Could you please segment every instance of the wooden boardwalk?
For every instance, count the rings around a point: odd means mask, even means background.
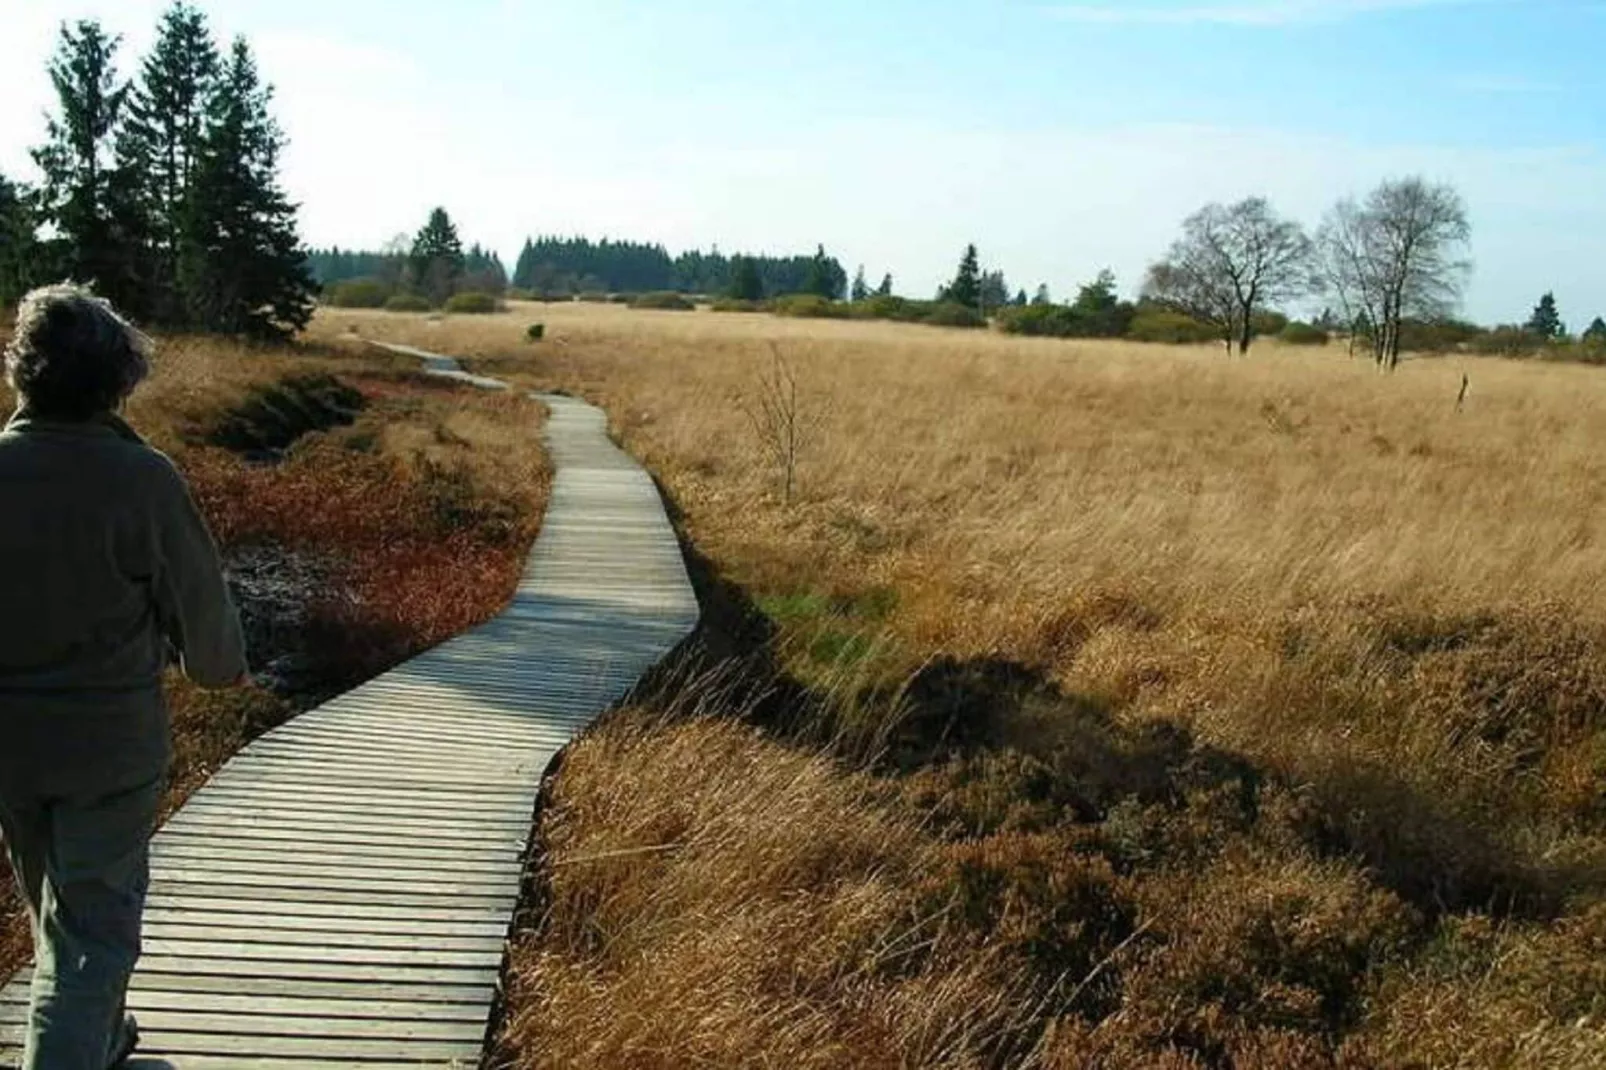
[[[603,414],[582,402],[551,395],[547,442],[557,472],[546,518],[515,598],[501,616],[266,734],[229,762],[155,837],[145,951],[129,997],[145,1038],[133,1067],[311,1070],[338,1067],[475,1067],[481,1058],[541,776],[555,754],[694,628],[699,613],[673,531],[650,477],[607,438]],[[0,991],[0,1067],[14,1064],[27,997],[26,976]],[[431,369],[455,375],[450,360]]]

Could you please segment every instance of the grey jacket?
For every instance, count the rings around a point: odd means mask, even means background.
[[[44,791],[106,790],[162,771],[169,759],[168,722],[161,686],[169,642],[180,652],[185,673],[202,686],[225,687],[247,671],[242,633],[223,578],[217,548],[176,468],[114,415],[79,424],[35,419],[20,410],[0,433],[0,778],[24,777]]]

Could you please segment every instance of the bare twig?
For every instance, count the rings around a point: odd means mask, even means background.
[[[812,446],[824,419],[824,409],[803,396],[794,369],[772,341],[769,346],[772,358],[770,367],[759,375],[752,395],[740,400],[740,408],[753,428],[765,452],[780,471],[784,500],[789,506],[795,494],[799,459]]]

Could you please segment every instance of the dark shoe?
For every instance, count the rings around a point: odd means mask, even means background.
[[[130,1015],[125,1017],[118,1039],[112,1050],[113,1054],[108,1066],[108,1070],[117,1070],[133,1055],[138,1045],[140,1037],[136,1019]]]

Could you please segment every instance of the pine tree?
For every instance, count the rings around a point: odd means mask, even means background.
[[[153,49],[143,62],[140,77],[127,102],[127,117],[116,141],[120,169],[138,177],[134,188],[135,210],[151,231],[152,257],[147,277],[154,317],[170,324],[183,320],[188,304],[179,287],[179,261],[185,242],[186,205],[192,193],[206,125],[208,101],[218,77],[219,55],[201,12],[180,2],[164,12]]]
[[[966,247],[954,280],[941,293],[942,300],[970,307],[977,307],[981,297],[981,277],[977,247],[973,243]]]
[[[765,295],[764,283],[754,258],[742,256],[732,258],[728,291],[728,296],[737,300],[754,301],[762,300]]]
[[[1606,318],[1596,317],[1582,335],[1584,341],[1597,344],[1606,344]]]
[[[32,192],[0,175],[0,307],[12,306],[43,277],[37,230],[37,219]]]
[[[444,207],[436,207],[431,212],[425,225],[415,237],[410,254],[409,274],[412,288],[438,306],[454,293],[464,268],[464,256],[461,241],[455,227]]]
[[[1040,284],[1035,293],[1031,301],[1032,305],[1048,305],[1052,303],[1051,290],[1046,282]]]
[[[978,306],[984,311],[1001,307],[1009,302],[1009,293],[1004,274],[1000,271],[982,273],[978,289]]]
[[[476,242],[464,257],[464,266],[459,288],[465,291],[500,295],[506,290],[508,283],[507,273],[500,259],[494,252],[483,248]]]
[[[855,302],[863,301],[869,297],[870,293],[865,274],[865,267],[861,264],[858,268],[851,287],[850,296],[851,300]]]
[[[876,291],[876,296],[885,297],[890,297],[893,293],[893,277],[890,273],[886,273]]]
[[[840,299],[846,287],[846,273],[835,259],[827,255],[823,245],[819,245],[813,257],[809,260],[802,286],[801,292],[813,294],[832,300]]]
[[[101,294],[137,318],[145,314],[138,260],[142,226],[129,215],[135,201],[130,192],[131,174],[113,163],[112,142],[129,88],[118,81],[114,62],[120,38],[106,33],[96,21],[84,20],[72,27],[62,26],[56,50],[48,68],[60,111],[47,120],[47,143],[31,153],[43,176],[40,198],[42,218],[56,232],[49,251],[55,269],[74,280],[94,284]]]
[[[512,281],[513,286],[523,289],[533,289],[533,275],[536,265],[535,246],[527,236],[516,261]]]
[[[296,208],[280,190],[277,168],[284,137],[266,109],[272,90],[261,83],[247,41],[237,38],[223,63],[215,90],[208,101],[205,126],[194,166],[193,189],[185,204],[183,227],[185,238],[179,278],[194,322],[207,329],[262,338],[283,338],[302,328],[311,317],[314,286],[295,226]]]
[[[1542,296],[1526,326],[1526,330],[1542,339],[1549,340],[1563,337],[1566,332],[1565,326],[1561,321],[1553,293],[1547,292]]]

